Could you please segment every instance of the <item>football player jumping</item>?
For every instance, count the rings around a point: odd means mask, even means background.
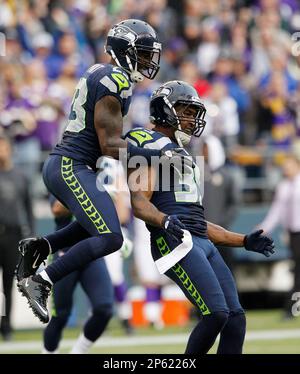
[[[161,46],[154,30],[148,23],[139,20],[132,19],[123,21],[112,27],[107,36],[106,51],[111,57],[110,64],[97,64],[91,67],[79,81],[74,95],[69,117],[69,121],[62,140],[54,149],[44,164],[43,177],[48,189],[77,219],[64,228],[42,238],[28,238],[20,242],[19,249],[22,255],[17,268],[18,289],[26,297],[35,315],[44,323],[48,322],[47,298],[52,285],[67,275],[96,259],[117,251],[122,246],[123,240],[119,220],[112,200],[106,191],[98,189],[96,183],[96,162],[98,158],[105,155],[118,159],[120,148],[125,150],[126,159],[141,154],[150,164],[152,156],[162,156],[166,159],[178,155],[178,150],[165,154],[159,150],[145,149],[134,146],[121,138],[122,133],[123,119],[129,109],[133,82],[141,81],[145,77],[153,80],[159,69]],[[58,258],[38,275],[34,273],[50,252],[54,253],[64,247],[71,247],[65,255]]]

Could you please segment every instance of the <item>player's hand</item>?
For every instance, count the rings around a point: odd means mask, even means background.
[[[128,258],[131,254],[133,249],[133,244],[131,240],[125,236],[124,237],[123,244],[121,248],[120,249],[121,255],[123,259],[124,259]]]
[[[263,254],[267,257],[269,257],[275,252],[274,247],[275,246],[273,240],[269,237],[265,235],[262,235],[263,231],[262,229],[255,231],[245,236],[244,241],[244,246],[246,250],[252,251]]]
[[[183,238],[184,234],[183,230],[186,228],[184,224],[180,221],[176,215],[168,215],[170,216],[165,216],[163,220],[163,227],[167,232],[169,234],[174,238],[177,240],[181,240]]]
[[[181,166],[182,165],[185,167],[193,167],[193,160],[192,156],[188,155],[186,151],[182,148],[178,147],[179,148],[175,148],[166,150],[162,150],[160,158],[162,162],[167,161],[169,161],[173,163]]]

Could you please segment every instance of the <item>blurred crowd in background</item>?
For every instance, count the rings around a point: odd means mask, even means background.
[[[136,87],[125,128],[149,125],[148,114],[148,100],[155,86],[161,82],[174,79],[184,80],[194,85],[207,107],[207,127],[203,135],[214,133],[234,157],[238,145],[264,147],[274,146],[275,151],[288,151],[295,139],[300,136],[300,91],[299,78],[300,50],[297,46],[297,38],[294,34],[300,27],[300,6],[297,0],[212,0],[208,2],[203,0],[154,0],[150,1],[136,0],[21,0],[1,0],[0,5],[0,30],[5,34],[6,42],[5,56],[0,59],[1,85],[0,95],[1,125],[15,141],[15,161],[22,166],[26,165],[26,171],[31,178],[35,176],[45,155],[57,142],[66,123],[75,86],[79,77],[91,64],[108,61],[104,51],[105,38],[111,25],[123,19],[134,18],[144,19],[156,29],[163,44],[163,50],[160,73],[155,83],[147,80]]]

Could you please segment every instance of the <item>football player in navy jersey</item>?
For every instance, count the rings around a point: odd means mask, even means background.
[[[151,235],[151,248],[152,256],[160,271],[176,282],[188,298],[201,312],[202,318],[191,333],[186,349],[187,354],[206,354],[214,343],[217,336],[220,332],[220,341],[218,347],[218,354],[233,353],[242,353],[246,324],[245,314],[240,304],[233,277],[214,244],[235,247],[241,247],[270,256],[274,251],[273,240],[263,235],[261,230],[245,235],[231,232],[205,220],[200,189],[200,170],[195,162],[191,166],[182,170],[171,165],[169,188],[165,188],[163,176],[167,174],[160,164],[157,168],[146,165],[129,170],[128,183],[131,193],[131,201],[135,216],[145,221]],[[189,144],[192,135],[200,136],[205,126],[204,116],[206,111],[194,88],[182,81],[172,81],[164,84],[155,91],[150,102],[150,119],[155,126],[153,130],[141,129],[131,130],[125,137],[135,145],[147,149],[170,149]]]
[[[133,82],[139,82],[145,77],[153,80],[159,69],[161,46],[153,28],[145,22],[132,19],[123,21],[112,27],[108,34],[105,49],[111,57],[111,63],[93,65],[79,81],[73,98],[68,125],[61,141],[54,149],[44,164],[43,177],[48,190],[76,217],[76,221],[64,228],[42,238],[27,238],[20,242],[19,249],[22,255],[17,267],[18,289],[26,297],[35,315],[44,323],[48,322],[47,298],[53,284],[72,272],[99,258],[114,252],[122,246],[123,239],[118,218],[113,202],[108,193],[97,188],[95,171],[97,159],[102,156],[109,156],[118,159],[120,149],[125,149],[126,159],[137,155],[142,156],[150,163],[152,156],[163,156],[163,159],[178,157],[179,150],[165,153],[160,150],[145,149],[134,146],[122,138],[122,119],[127,113],[130,103]],[[66,247],[71,247],[64,256],[58,258],[37,276],[34,272],[48,255]]]
[[[63,330],[71,313],[73,301],[73,295],[76,287],[79,281],[90,302],[91,308],[91,312],[86,321],[83,327],[82,332],[76,341],[70,353],[82,354],[87,352],[95,342],[102,334],[113,314],[113,288],[110,277],[104,258],[98,258],[85,266],[69,274],[58,282],[54,284],[53,289],[51,307],[52,311],[50,321],[45,330],[43,338],[44,346],[42,352],[46,354],[57,353]],[[52,196],[50,196],[51,209],[55,219],[55,225],[57,230],[66,226],[74,219],[68,210]],[[64,255],[69,248],[62,248],[53,255],[53,260]]]

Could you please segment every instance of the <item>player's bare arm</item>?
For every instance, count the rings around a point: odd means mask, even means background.
[[[232,247],[245,247],[246,250],[252,251],[264,254],[267,257],[274,253],[274,244],[273,240],[269,237],[263,234],[263,230],[258,230],[246,235],[233,232],[227,230],[222,227],[207,221],[207,231],[209,239],[216,245],[220,245]]]
[[[155,180],[156,176],[155,171],[152,167],[141,167],[138,169],[140,178],[137,182],[134,177],[134,173],[135,169],[130,169],[128,172],[128,183],[130,191],[131,199],[131,203],[134,215],[138,218],[149,224],[153,226],[159,227],[163,227],[164,220],[166,215],[157,209],[150,201],[153,193],[153,189],[155,184]],[[139,183],[139,188],[137,188],[137,183]]]
[[[234,247],[243,247],[244,243],[245,235],[229,231],[224,228],[223,227],[207,221],[207,231],[209,239],[215,244],[218,245]]]
[[[99,142],[102,152],[106,155],[114,158],[115,159],[119,159],[119,148],[127,148],[127,142],[121,138],[122,134],[123,121],[122,116],[121,107],[120,103],[118,99],[112,96],[105,96],[95,104],[95,108],[94,121],[97,134]]]
[[[102,153],[104,155],[112,157],[115,159],[119,159],[120,155],[120,149],[126,149],[130,156],[143,156],[151,163],[151,157],[163,156],[169,159],[177,155],[178,157],[177,151],[181,149],[165,152],[161,152],[158,150],[145,149],[134,146],[121,138],[122,134],[123,122],[120,102],[114,97],[108,95],[99,100],[95,106],[94,123]],[[185,156],[179,154],[180,158]]]

